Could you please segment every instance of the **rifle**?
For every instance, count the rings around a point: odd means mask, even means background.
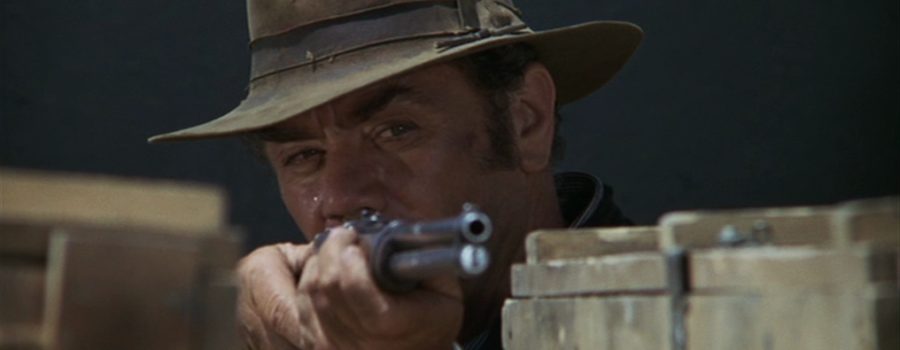
[[[443,274],[454,273],[461,277],[471,277],[479,275],[486,270],[490,262],[488,251],[483,245],[492,235],[492,224],[490,218],[470,203],[465,203],[460,214],[456,216],[432,221],[406,222],[402,220],[389,220],[370,210],[364,210],[358,219],[345,222],[344,227],[353,229],[359,234],[371,265],[373,277],[380,288],[386,291],[397,293],[408,292],[415,288],[420,281]],[[317,250],[328,237],[329,230],[315,235],[314,246]]]

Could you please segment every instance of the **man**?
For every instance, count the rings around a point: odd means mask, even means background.
[[[509,265],[522,259],[525,233],[539,228],[627,224],[602,186],[590,176],[575,174],[555,179],[550,165],[559,149],[556,106],[580,98],[603,84],[622,66],[641,40],[641,29],[623,22],[594,22],[535,34],[526,26],[511,1],[341,0],[248,0],[252,56],[250,94],[235,110],[211,122],[150,139],[156,141],[240,135],[267,157],[276,173],[285,205],[306,238],[330,228],[330,236],[318,250],[306,245],[284,244],[260,248],[244,259],[239,268],[242,287],[239,314],[247,341],[255,349],[404,349],[499,348],[499,316],[503,301],[509,295]],[[393,294],[380,290],[374,282],[356,232],[339,226],[365,209],[375,210],[387,217],[418,221],[455,215],[464,202],[475,203],[492,218],[496,231],[488,246],[492,256],[492,268],[474,280],[443,276],[426,281],[413,293]]]

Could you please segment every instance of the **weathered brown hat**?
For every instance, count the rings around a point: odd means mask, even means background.
[[[150,138],[150,142],[207,138],[233,135],[273,125],[359,89],[424,65],[455,58],[493,47],[520,42],[532,45],[539,53],[539,58],[551,72],[557,85],[558,102],[565,103],[581,98],[605,83],[620,69],[636,48],[642,37],[642,29],[628,22],[599,21],[535,33],[523,22],[520,11],[508,0],[247,0],[251,43],[252,61],[249,93],[239,106],[222,117],[200,125]]]

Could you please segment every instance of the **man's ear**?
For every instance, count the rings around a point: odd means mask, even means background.
[[[555,130],[556,87],[552,76],[545,66],[539,63],[531,63],[524,71],[521,88],[513,94],[510,107],[514,135],[520,158],[520,168],[527,172],[536,172],[544,170],[550,166],[551,152]]]

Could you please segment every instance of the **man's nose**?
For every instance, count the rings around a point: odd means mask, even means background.
[[[329,224],[339,223],[351,218],[358,217],[363,208],[382,212],[386,205],[384,189],[384,179],[385,171],[383,165],[378,162],[376,156],[368,155],[353,148],[348,149],[335,149],[327,155],[320,179],[320,191],[322,212]]]

